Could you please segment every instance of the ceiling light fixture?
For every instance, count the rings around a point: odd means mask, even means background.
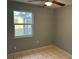
[[[51,6],[52,4],[52,2],[45,2],[46,7],[47,6]]]

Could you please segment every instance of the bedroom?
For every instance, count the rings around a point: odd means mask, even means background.
[[[7,41],[7,45],[8,59],[18,59],[19,56],[21,59],[25,58],[26,59],[34,59],[32,58],[40,59],[38,58],[43,59],[45,58],[50,59],[70,59],[72,54],[72,1],[70,0],[57,0],[55,1],[59,2],[63,4],[56,3],[52,3],[52,5],[51,6],[47,6],[43,3],[47,2],[51,2],[54,0],[37,0],[39,1],[33,0],[11,0],[13,1],[8,1],[7,16],[8,16],[7,23],[8,27],[7,25],[7,35],[8,33],[7,37],[8,37]],[[29,16],[30,22],[28,19],[27,21],[27,16]],[[24,13],[26,17],[26,19],[24,19]],[[19,14],[16,16],[16,15],[18,12]],[[16,18],[18,19],[16,21],[15,17]],[[55,51],[56,52],[51,52],[51,51]],[[31,50],[30,51],[30,52],[27,51]],[[35,56],[36,54],[37,56],[37,57]],[[44,56],[41,55],[43,54]],[[65,54],[64,56],[62,55]],[[30,17],[29,15],[30,13]],[[21,18],[22,16],[23,18]],[[48,52],[48,56],[47,54]],[[18,33],[20,34],[17,34]],[[46,53],[43,53],[44,52]],[[32,55],[33,54],[35,55]],[[30,56],[27,56],[28,55]],[[26,56],[28,57],[25,57]],[[42,57],[39,57],[40,56]]]

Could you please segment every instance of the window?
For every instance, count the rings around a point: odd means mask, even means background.
[[[32,16],[32,12],[25,12],[15,11],[13,12],[14,14],[14,27],[15,33],[15,37],[25,37],[23,36],[27,37],[31,37],[32,35],[32,28],[33,22],[32,18],[33,20]]]

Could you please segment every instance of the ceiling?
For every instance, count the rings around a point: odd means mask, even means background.
[[[11,0],[14,1],[26,3],[32,4],[40,6],[43,6],[44,5],[44,1],[42,1],[44,0],[40,1],[36,0],[38,1],[28,0]],[[72,4],[72,0],[57,0],[55,1],[61,2],[67,5],[71,5]],[[51,4],[53,5],[48,8],[54,8],[63,7],[56,4]],[[33,2],[28,2],[28,1],[32,1]],[[52,1],[54,0],[50,0],[48,1]]]

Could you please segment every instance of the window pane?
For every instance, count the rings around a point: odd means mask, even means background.
[[[25,33],[24,31],[25,35],[28,35],[28,25],[24,25],[26,26],[24,27],[25,29]]]
[[[32,24],[32,13],[30,12],[24,12],[14,11],[14,23],[25,23]]]
[[[15,36],[23,36],[28,35],[32,35],[32,25],[15,25]]]
[[[28,25],[28,35],[32,35],[32,25]]]
[[[32,24],[32,13],[30,12],[26,12],[26,14],[25,23]]]
[[[22,17],[21,12],[15,11],[14,12],[14,23],[23,23],[23,15]]]
[[[14,18],[15,19],[15,23],[23,23],[23,18],[20,16],[17,17],[16,15]]]
[[[26,28],[25,34],[28,35],[32,35],[32,25],[25,25],[25,30]]]
[[[20,36],[24,35],[23,25],[15,25],[15,36]]]

